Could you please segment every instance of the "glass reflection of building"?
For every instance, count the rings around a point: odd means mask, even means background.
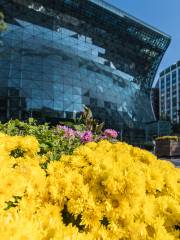
[[[170,37],[101,0],[52,0],[0,0],[0,9],[4,12],[8,26],[7,31],[3,32],[1,38],[3,45],[0,49],[0,98],[7,103],[0,103],[0,120],[4,121],[11,118],[19,118],[24,119],[31,116],[50,121],[56,121],[60,119],[70,119],[83,110],[83,105],[90,106],[96,118],[105,122],[107,127],[112,127],[118,129],[123,129],[123,134],[129,138],[134,136],[144,138],[144,124],[154,119],[150,102],[150,88],[159,64],[170,42]]]

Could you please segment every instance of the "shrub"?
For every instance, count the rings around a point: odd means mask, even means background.
[[[0,227],[1,239],[17,239],[48,240],[52,239],[71,240],[111,240],[118,240],[122,239],[135,240],[179,240],[180,212],[180,191],[179,187],[180,179],[179,169],[175,168],[171,163],[164,161],[157,160],[155,156],[148,152],[120,142],[115,143],[111,143],[106,140],[101,141],[97,143],[91,142],[81,146],[74,150],[73,155],[63,155],[59,161],[53,161],[48,164],[46,171],[39,166],[46,160],[46,156],[36,154],[40,149],[38,142],[33,136],[11,136],[0,134]]]
[[[47,123],[43,124],[39,124],[34,118],[30,118],[25,122],[18,120],[11,120],[4,124],[0,123],[0,132],[13,136],[25,136],[30,135],[36,137],[40,145],[40,151],[37,153],[40,155],[46,155],[47,159],[47,163],[51,161],[58,160],[62,154],[72,154],[74,149],[83,144],[92,141],[99,141],[103,139],[115,140],[118,134],[115,130],[108,130],[102,131],[103,124],[98,124],[96,120],[93,119],[90,109],[86,108],[81,118],[76,120],[75,122],[70,124],[72,126],[67,126],[62,123],[56,126],[51,126]],[[46,162],[44,166],[46,169]]]
[[[30,118],[27,122],[23,122],[18,120],[11,120],[8,122],[4,124],[0,123],[0,132],[13,136],[25,136],[30,135],[36,137],[40,145],[40,151],[37,153],[40,155],[46,155],[48,161],[54,160],[58,160],[62,154],[71,154],[75,148],[81,144],[80,138],[76,137],[77,138],[66,137],[63,129],[56,129],[58,128],[49,126],[47,123],[43,124],[38,124],[36,120]]]
[[[176,136],[164,136],[156,138],[156,141],[160,141],[169,140],[180,141],[180,137]]]

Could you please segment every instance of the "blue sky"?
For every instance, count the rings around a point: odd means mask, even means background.
[[[142,20],[151,25],[168,34],[172,37],[172,41],[165,55],[159,68],[158,72],[162,71],[165,68],[179,60],[180,60],[180,0],[107,0],[105,1],[121,9]],[[156,78],[159,76],[157,74]]]

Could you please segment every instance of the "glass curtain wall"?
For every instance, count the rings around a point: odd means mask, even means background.
[[[30,117],[56,122],[60,119],[71,119],[82,111],[84,105],[89,106],[98,120],[105,121],[106,126],[122,130],[128,138],[133,138],[133,134],[139,135],[141,139],[145,136],[143,130],[146,122],[153,120],[149,94],[150,86],[159,63],[169,43],[169,38],[145,28],[136,33],[139,25],[127,19],[123,19],[110,11],[99,6],[91,1],[73,1],[40,1],[0,0],[0,5],[8,23],[8,29],[0,35],[3,44],[0,48],[0,117],[2,121],[13,118],[25,119]],[[99,14],[99,20],[96,24],[92,18],[94,8]],[[111,20],[111,26],[107,25]],[[115,28],[109,30],[109,26]]]

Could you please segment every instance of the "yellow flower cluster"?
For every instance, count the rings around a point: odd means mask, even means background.
[[[179,240],[180,212],[180,170],[176,168],[169,162],[158,160],[150,153],[120,142],[115,143],[111,143],[107,141],[102,141],[98,143],[89,143],[76,149],[71,156],[62,156],[60,161],[51,162],[46,170],[41,169],[39,163],[44,162],[46,159],[37,155],[39,147],[36,139],[32,137],[12,137],[1,134],[0,137],[0,236],[2,240],[123,240]],[[17,149],[23,150],[24,156],[18,157],[14,157],[11,152]]]
[[[156,141],[165,140],[169,140],[180,141],[180,138],[177,136],[164,136],[156,138]]]

